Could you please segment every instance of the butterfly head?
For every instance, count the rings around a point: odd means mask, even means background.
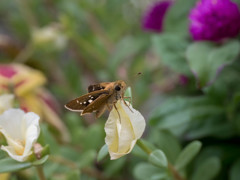
[[[119,94],[119,96],[122,96],[125,91],[126,87],[126,83],[122,80],[119,80],[115,82],[114,85],[114,89],[117,94]]]

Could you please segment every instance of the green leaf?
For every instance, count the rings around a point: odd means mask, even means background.
[[[60,148],[58,143],[56,141],[56,139],[55,139],[50,131],[48,126],[46,125],[48,124],[41,124],[41,131],[39,141],[40,144],[47,144],[51,147],[51,151],[53,154],[58,153]]]
[[[156,108],[151,114],[150,119],[150,124],[156,126],[157,123],[159,123],[159,119],[169,115],[171,115],[175,113],[178,113],[178,111],[182,112],[184,110],[191,107],[197,107],[195,106],[205,105],[209,103],[207,98],[203,96],[200,96],[196,97],[190,97],[192,98],[186,97],[176,97],[168,98],[168,100],[161,105]]]
[[[230,175],[229,179],[232,180],[239,180],[240,178],[240,159],[238,159],[233,165],[230,170],[230,174],[229,177]]]
[[[32,166],[36,166],[41,165],[45,163],[49,157],[49,155],[47,155],[45,156],[39,160],[37,160],[33,162],[19,162],[13,159],[8,157],[0,160],[0,173],[11,172],[17,171],[28,168]]]
[[[93,149],[91,150],[89,150],[81,154],[81,156],[79,162],[79,167],[82,168],[87,166],[91,166],[89,165],[93,164],[94,161],[96,157],[97,152]]]
[[[195,139],[204,137],[208,136],[212,136],[220,138],[228,138],[234,135],[235,132],[232,130],[237,127],[235,127],[234,128],[233,123],[226,121],[223,117],[215,116],[211,116],[203,118],[202,118],[197,121],[191,123],[188,130],[186,134],[185,134],[188,139]]]
[[[164,152],[159,149],[156,149],[158,150],[154,150],[150,155],[149,158],[149,162],[153,163],[152,164],[162,168],[166,168],[168,166],[168,162],[166,157],[164,153]]]
[[[166,170],[162,169],[160,169],[157,167],[147,163],[139,163],[134,169],[133,173],[135,178],[139,180],[143,180],[150,179],[153,177],[153,178],[160,175],[161,174],[166,175]]]
[[[154,48],[155,51],[163,63],[164,65],[168,66],[172,69],[177,72],[188,74],[190,74],[190,72],[186,59],[185,54],[186,48],[187,50],[188,43],[184,38],[175,34],[168,34],[164,33],[166,34],[156,35],[158,36],[153,36],[152,40]]]
[[[215,157],[211,157],[207,159],[200,164],[198,165],[200,166],[196,167],[195,171],[192,176],[191,180],[210,180],[214,178],[219,172],[221,168],[221,163],[219,159],[220,158]]]
[[[201,142],[197,141],[194,141],[192,142],[184,148],[180,154],[179,155],[175,163],[175,168],[178,170],[180,170],[186,167],[187,164],[197,155],[201,148]]]
[[[49,155],[45,155],[44,157],[40,159],[33,162],[32,161],[32,165],[36,166],[41,165],[45,163],[49,157]]]
[[[194,43],[188,47],[186,54],[189,64],[189,65],[193,72],[197,80],[198,85],[199,87],[203,87],[207,85],[209,85],[214,82],[217,76],[220,72],[225,66],[230,64],[235,60],[238,55],[240,51],[240,44],[239,42],[235,40],[231,40],[220,46],[217,45],[217,44],[205,41],[203,42],[198,42]]]
[[[100,161],[108,155],[108,148],[106,144],[104,145],[103,145],[98,153],[97,159],[98,163]]]
[[[0,173],[11,172],[17,171],[31,167],[32,163],[30,162],[20,162],[16,161],[11,158],[4,158],[6,159],[1,159],[0,162]]]
[[[194,74],[198,80],[199,85],[202,86],[206,84],[209,79],[209,66],[207,62],[208,60],[208,56],[210,53],[214,48],[214,44],[209,42],[198,42],[191,44],[188,48],[186,53],[190,68],[191,68]]]
[[[79,137],[78,137],[82,144],[83,150],[87,150],[96,149],[100,148],[104,142],[104,137],[103,124],[94,124],[92,125],[86,129],[87,128],[83,128],[81,132],[77,132],[79,133]],[[88,140],[91,139],[91,141]]]
[[[188,27],[189,20],[188,19],[189,14],[189,10],[193,7],[196,2],[196,0],[187,0],[189,1],[181,0],[177,0],[179,1],[174,1],[168,10],[165,17],[164,22],[164,32],[171,32],[179,36],[180,35],[185,35],[185,36],[189,34]],[[179,8],[180,7],[182,8]]]
[[[117,173],[121,173],[124,168],[126,164],[126,156],[124,157],[122,157],[113,161],[109,161],[105,167],[104,171],[104,175],[105,174],[108,176],[112,176]]]
[[[132,92],[131,87],[127,87],[127,88],[124,95],[125,97],[129,97],[131,99],[125,99],[128,100],[130,101],[132,98]]]
[[[69,88],[75,92],[76,94],[80,92],[82,87],[81,86],[82,82],[81,84],[81,78],[78,77],[81,77],[81,70],[80,68],[75,61],[71,60],[67,60],[69,61],[64,65],[64,68],[63,68],[66,79],[68,84],[67,88]]]
[[[68,172],[67,175],[66,180],[73,180],[76,179],[74,180],[81,179],[80,172],[78,169],[77,170],[73,170]]]
[[[159,174],[155,174],[151,176],[150,180],[168,180],[167,177],[168,179],[168,174],[166,173],[157,173]],[[169,180],[170,180],[170,179],[169,178]]]
[[[150,119],[150,124],[155,127],[159,128],[161,130],[168,130],[175,135],[180,135],[186,131],[191,126],[193,122],[200,121],[204,123],[208,117],[212,117],[222,115],[224,112],[224,108],[218,104],[216,104],[209,99],[204,96],[199,96],[197,97],[178,97],[170,98],[164,103],[156,108],[151,115],[149,119]]]
[[[164,130],[152,129],[151,131],[148,139],[159,148],[163,151],[167,158],[169,162],[174,163],[181,150],[180,144],[178,139],[173,134],[168,131]]]
[[[2,159],[6,157],[8,157],[6,152],[1,150],[0,151],[0,159]]]

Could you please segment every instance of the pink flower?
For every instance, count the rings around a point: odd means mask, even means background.
[[[1,65],[0,68],[0,76],[4,76],[3,77],[11,79],[14,75],[16,75],[17,72],[16,71],[13,67],[6,65]]]
[[[0,95],[4,93],[12,93],[16,95],[16,99],[21,109],[27,112],[31,111],[39,115],[42,119],[46,121],[61,132],[63,142],[64,141],[69,141],[69,136],[68,131],[66,127],[58,115],[59,111],[58,104],[54,98],[47,90],[42,87],[46,83],[46,79],[43,73],[39,71],[24,65],[20,64],[0,64]]]
[[[197,4],[192,10],[189,16],[190,20],[190,25],[189,29],[192,36],[194,40],[208,40],[217,42],[222,40],[226,38],[230,38],[234,37],[238,35],[240,31],[240,12],[238,7],[236,3],[232,2],[229,0],[200,0]]]
[[[163,28],[163,23],[165,15],[165,14],[167,11],[172,2],[173,1],[167,0],[169,1],[158,1],[149,8],[145,14],[143,18],[142,24],[143,28],[144,29],[148,31],[161,32]]]

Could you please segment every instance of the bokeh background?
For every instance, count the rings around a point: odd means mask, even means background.
[[[235,180],[240,179],[240,137],[240,113],[239,109],[240,89],[239,36],[231,37],[231,40],[208,42],[204,41],[205,50],[196,42],[189,31],[189,14],[196,4],[196,0],[176,0],[168,10],[161,25],[162,29],[154,31],[143,26],[148,10],[157,2],[153,0],[54,0],[1,0],[0,5],[0,70],[2,76],[17,73],[14,86],[7,89],[1,86],[0,93],[11,92],[16,95],[18,106],[27,111],[34,111],[41,115],[41,134],[39,141],[43,144],[49,144],[51,154],[48,160],[44,165],[44,169],[47,179],[120,180],[145,179],[171,179],[182,180],[168,174],[168,169],[162,169],[148,162],[148,156],[137,145],[130,154],[112,162],[108,156],[97,162],[97,153],[105,143],[104,124],[108,116],[108,112],[98,120],[94,115],[79,116],[79,114],[67,111],[63,106],[66,102],[87,92],[88,85],[101,82],[117,81],[122,78],[132,90],[132,101],[134,108],[138,109],[146,119],[147,125],[143,138],[152,149],[162,149],[171,165],[188,158],[179,159],[179,155],[188,144],[196,140],[200,141],[202,145],[196,156],[182,165],[175,166],[182,179],[201,180],[219,179],[228,179]],[[10,180],[24,179],[37,180],[35,170],[30,168],[3,176]],[[210,62],[204,59],[208,50],[214,47],[216,51]],[[191,155],[192,150],[184,152]],[[221,57],[227,57],[221,61]],[[240,1],[233,1],[239,4]]]

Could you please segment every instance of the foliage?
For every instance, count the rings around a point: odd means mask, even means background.
[[[194,41],[189,33],[189,12],[195,6],[196,0],[176,0],[167,11],[161,33],[149,33],[141,29],[141,19],[145,11],[145,3],[150,4],[154,1],[120,0],[107,0],[67,1],[63,0],[53,1],[16,1],[0,1],[0,28],[0,64],[6,64],[19,63],[41,71],[48,81],[44,88],[56,99],[55,105],[57,110],[54,114],[48,112],[45,106],[36,107],[50,116],[58,117],[50,119],[44,115],[41,122],[41,133],[38,141],[46,150],[43,158],[20,163],[11,159],[0,150],[0,173],[7,172],[11,173],[9,180],[22,179],[34,180],[38,177],[34,167],[42,167],[46,178],[51,180],[62,179],[105,180],[109,179],[164,180],[210,180],[215,179],[222,180],[226,179],[235,180],[240,179],[240,159],[239,155],[240,121],[240,51],[239,36],[219,42],[205,41]],[[92,114],[81,117],[78,113],[70,112],[63,107],[65,103],[85,93],[88,85],[96,83],[114,81],[122,78],[131,88],[127,89],[126,96],[132,97],[130,101],[136,109],[142,113],[146,120],[146,128],[143,137],[139,140],[131,153],[116,160],[110,160],[107,147],[104,142],[104,125],[108,117],[108,112],[98,119]],[[5,140],[0,134],[0,144],[6,144]],[[18,99],[31,98],[27,95]],[[233,1],[240,5],[240,0]],[[41,101],[34,96],[36,102]],[[180,77],[185,77],[184,83]],[[14,105],[19,106],[18,102]]]

